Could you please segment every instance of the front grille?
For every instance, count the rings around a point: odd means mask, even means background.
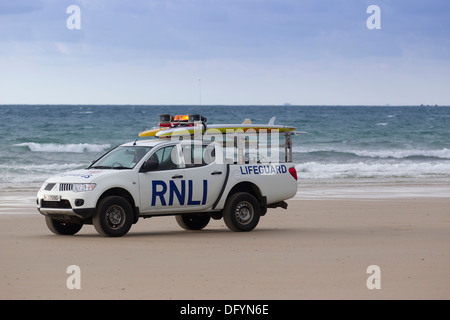
[[[73,188],[73,184],[67,183],[60,183],[59,187],[59,191],[71,191]]]

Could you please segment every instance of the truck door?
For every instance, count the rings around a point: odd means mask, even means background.
[[[220,161],[223,157],[216,155],[217,151],[214,144],[206,145],[198,141],[190,143],[180,143],[158,149],[150,155],[151,159],[158,162],[158,167],[154,170],[139,174],[141,206],[139,210],[143,213],[153,213],[192,212],[206,210],[212,207],[218,197],[224,183],[226,172],[226,165]]]
[[[156,212],[160,213],[169,212],[183,208],[186,204],[185,197],[187,185],[183,173],[183,165],[180,161],[179,154],[181,150],[180,146],[176,144],[157,149],[151,154],[149,159],[158,162],[157,168],[151,171],[139,173],[140,210],[142,213],[149,212]]]
[[[181,145],[184,165],[183,174],[183,179],[185,179],[187,184],[187,206],[186,211],[193,211],[206,210],[212,207],[217,199],[225,181],[226,173],[226,165],[222,162],[223,158],[218,154],[221,150],[219,145],[211,144],[207,145],[197,141],[190,143]]]

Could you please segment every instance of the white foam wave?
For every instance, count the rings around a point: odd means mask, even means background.
[[[76,163],[72,164],[45,164],[40,165],[36,164],[15,164],[0,164],[0,183],[17,183],[38,182],[42,182],[51,175],[56,172],[60,172],[72,170],[82,168],[87,166],[87,164]]]
[[[88,165],[84,163],[69,163],[59,164],[55,163],[51,164],[19,164],[15,163],[13,164],[0,164],[0,170],[11,170],[16,171],[14,170],[35,171],[43,172],[54,171],[59,171],[77,169]]]
[[[450,159],[450,149],[445,148],[438,150],[413,149],[397,150],[365,150],[343,149],[341,150],[333,148],[314,148],[294,147],[292,152],[303,153],[332,152],[343,153],[354,155],[360,157],[377,158],[386,159],[390,158],[399,159],[403,159],[411,157],[430,157],[444,159]]]
[[[13,146],[26,147],[31,151],[36,152],[54,152],[58,153],[69,152],[75,153],[94,152],[101,152],[111,147],[111,144],[89,144],[85,143],[75,144],[63,144],[45,143],[43,144],[31,142],[26,142],[24,143],[16,144]]]
[[[431,157],[445,159],[450,159],[450,149],[445,148],[440,150],[391,150],[369,151],[353,151],[354,154],[358,156],[374,158],[389,158],[402,159],[412,157]]]
[[[437,162],[433,163],[425,162],[382,163],[365,163],[361,162],[357,163],[329,163],[308,162],[295,165],[299,176],[303,179],[331,179],[362,178],[425,178],[429,179],[434,177],[439,178],[450,178],[450,162]]]
[[[91,114],[94,112],[92,111],[82,111],[78,112],[72,112],[72,114]]]

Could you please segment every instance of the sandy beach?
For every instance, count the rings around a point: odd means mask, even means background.
[[[213,221],[202,231],[185,231],[178,226],[174,217],[160,217],[139,220],[123,238],[105,238],[98,235],[92,225],[86,225],[76,236],[56,236],[47,229],[43,218],[32,205],[12,205],[12,197],[2,207],[0,215],[1,261],[0,299],[181,299],[204,300],[213,299],[280,300],[315,299],[450,299],[450,198],[438,197],[418,197],[373,199],[357,198],[297,199],[289,200],[289,209],[271,209],[253,232],[237,233],[229,231],[222,221]],[[80,289],[68,289],[67,280],[72,274],[67,273],[67,268],[73,264],[80,268]],[[372,265],[379,266],[380,289],[368,289],[367,281],[373,274],[366,269]],[[19,193],[13,196],[33,198],[33,195]]]

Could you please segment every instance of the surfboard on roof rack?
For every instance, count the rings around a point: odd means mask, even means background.
[[[253,124],[250,119],[245,119],[243,123],[239,124],[212,124],[206,125],[206,118],[198,114],[190,115],[177,115],[173,117],[169,114],[163,114],[158,116],[160,121],[159,126],[139,133],[139,137],[155,137],[162,138],[180,135],[193,135],[199,129],[194,126],[198,123],[202,123],[202,134],[214,134],[221,133],[223,134],[235,132],[266,132],[270,133],[276,130],[280,133],[290,132],[295,133],[302,133],[300,132],[296,132],[296,127],[280,125],[276,125],[274,124],[276,117],[271,118],[268,124]]]
[[[293,131],[297,128],[288,126],[276,125],[250,124],[211,124],[213,125],[208,125],[206,130],[202,129],[202,134],[209,134],[223,133],[221,134],[232,133],[237,131],[246,132],[253,132],[257,133],[262,132],[271,132],[277,130],[281,133],[286,132]],[[194,134],[196,129],[194,126],[192,127],[181,127],[173,128],[166,130],[162,130],[156,133],[155,136],[160,138],[164,137],[168,137],[177,135],[181,135]]]
[[[284,145],[277,145],[281,148],[284,147],[285,151],[285,161],[292,161],[292,135],[297,134],[303,134],[307,133],[296,131],[296,127],[291,126],[275,125],[276,117],[272,117],[267,124],[252,124],[251,119],[245,119],[243,123],[239,124],[216,124],[206,125],[206,118],[199,115],[178,115],[173,117],[169,114],[158,115],[160,122],[158,127],[139,133],[138,137],[145,137],[168,138],[175,136],[194,136],[201,130],[201,135],[209,135],[222,134],[222,135],[240,133],[246,134],[253,133],[257,134],[264,133],[279,133],[285,137]],[[197,127],[201,124],[201,128]]]

